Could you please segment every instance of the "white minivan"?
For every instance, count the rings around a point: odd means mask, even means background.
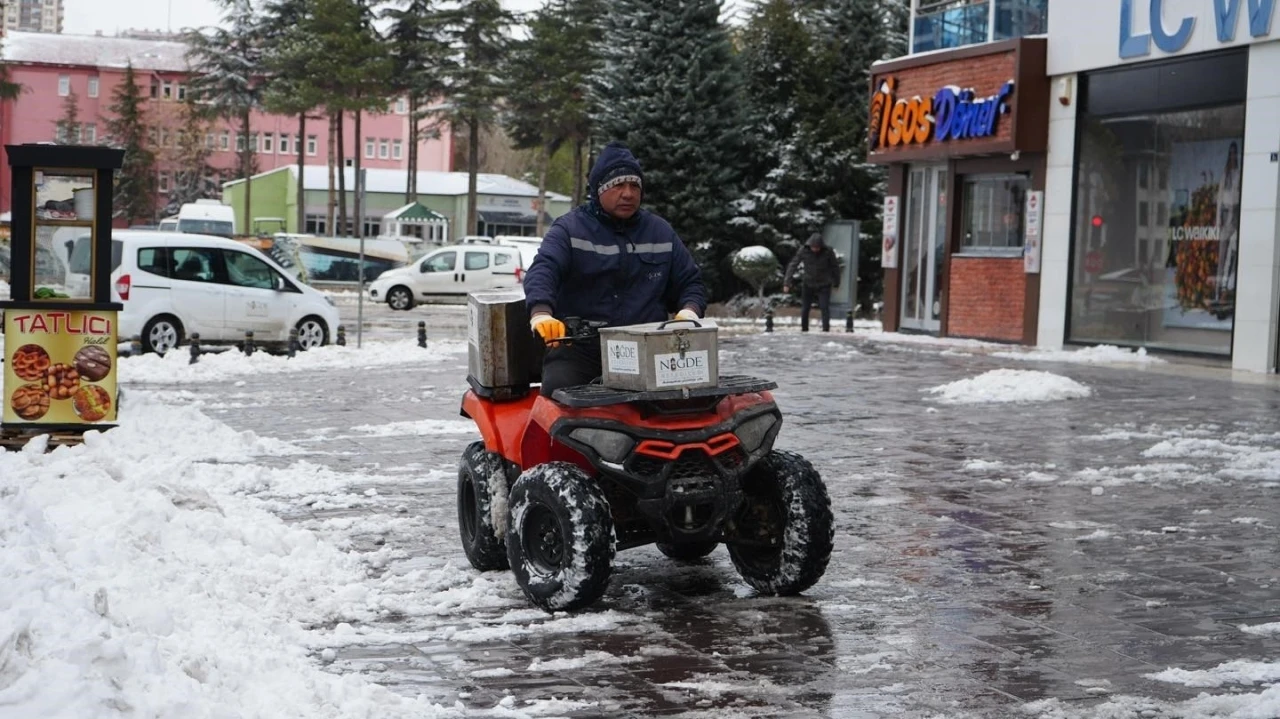
[[[230,239],[236,235],[235,213],[233,208],[217,200],[203,199],[190,203],[183,204],[177,215],[162,219],[159,223],[158,230],[218,236]]]
[[[199,333],[201,343],[224,344],[243,341],[247,330],[253,330],[256,343],[287,343],[291,329],[297,328],[300,346],[305,349],[326,345],[335,334],[340,316],[329,297],[300,282],[261,252],[243,243],[216,237],[180,233],[118,230],[112,234],[112,296],[125,307],[119,316],[121,340],[140,335],[144,351],[164,353],[184,343],[192,333]]]
[[[394,310],[408,310],[418,302],[429,300],[450,300],[463,299],[469,292],[521,285],[524,268],[519,249],[515,247],[479,244],[465,244],[444,247],[430,252],[409,265],[384,272],[369,286],[369,297],[376,302],[386,302]]]

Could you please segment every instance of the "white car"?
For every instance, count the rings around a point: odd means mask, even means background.
[[[329,297],[293,278],[288,272],[256,249],[234,240],[191,234],[148,231],[113,231],[112,297],[125,306],[119,317],[121,340],[140,335],[144,351],[164,353],[181,345],[194,333],[199,333],[201,343],[225,344],[243,341],[247,330],[253,330],[255,342],[270,344],[288,342],[290,330],[297,328],[299,344],[304,350],[327,344],[335,334],[340,316]]]
[[[476,244],[447,246],[430,252],[409,265],[384,272],[368,286],[369,298],[376,302],[386,302],[394,310],[408,310],[418,302],[433,299],[464,298],[470,292],[521,285],[524,268],[520,252],[516,247]]]
[[[498,236],[494,238],[498,244],[513,246],[519,249],[522,259],[524,269],[528,270],[537,254],[542,242],[542,238],[533,236]]]

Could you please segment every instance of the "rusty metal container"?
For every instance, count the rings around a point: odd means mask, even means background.
[[[468,382],[475,391],[482,396],[497,400],[518,398],[527,394],[531,382],[540,379],[543,353],[542,342],[536,342],[531,331],[523,291],[517,288],[474,292],[468,298]]]

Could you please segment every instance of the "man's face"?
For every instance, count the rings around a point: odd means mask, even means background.
[[[629,219],[638,211],[642,193],[640,185],[633,182],[625,182],[610,188],[600,196],[600,203],[603,210],[612,217],[623,220]]]

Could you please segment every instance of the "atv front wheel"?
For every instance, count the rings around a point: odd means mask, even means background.
[[[775,595],[795,595],[814,585],[825,572],[832,551],[833,519],[828,494],[820,476],[810,463],[798,454],[774,450],[743,478],[744,502],[737,519],[739,541],[727,543],[731,560],[743,579],[758,592]]]
[[[458,521],[463,549],[472,566],[481,571],[499,570],[508,568],[507,552],[504,540],[508,516],[508,491],[505,462],[500,455],[486,451],[483,441],[472,442],[464,451],[459,466],[457,489]]]
[[[704,541],[700,542],[690,542],[674,544],[660,543],[656,544],[657,549],[664,555],[669,558],[680,561],[690,561],[703,558],[713,552],[718,545],[716,541]]]
[[[510,497],[510,525],[507,537],[508,560],[517,582],[530,602],[546,611],[572,611],[586,606],[597,600],[607,589],[615,553],[615,533],[609,505],[597,483],[577,466],[562,461],[535,466],[524,472],[513,486]]]

